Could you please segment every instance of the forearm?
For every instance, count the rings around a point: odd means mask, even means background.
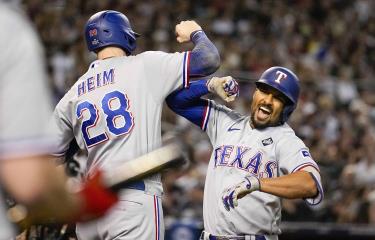
[[[32,157],[23,157],[4,160],[1,164],[0,171],[0,175],[4,186],[9,193],[20,202],[26,205],[31,204],[41,197],[48,189],[53,187],[56,185],[60,185],[64,178],[63,172],[57,171],[53,160],[47,156],[34,156]]]
[[[46,173],[44,177],[49,183],[44,192],[40,195],[38,199],[30,204],[28,204],[30,212],[29,212],[33,219],[33,222],[43,222],[43,220],[53,217],[55,221],[62,222],[70,222],[76,220],[76,219],[84,204],[83,200],[81,196],[73,192],[68,189],[67,184],[68,178],[65,172],[65,166],[61,165],[57,166],[55,164],[49,168],[49,173]]]
[[[201,30],[191,33],[191,40],[194,44],[194,48],[191,52],[190,59],[190,77],[198,77],[207,76],[215,72],[219,68],[220,64],[220,56],[218,51],[214,44],[209,40],[205,33]]]
[[[23,224],[26,226],[32,223],[41,223],[49,221],[52,218],[64,222],[68,221],[73,219],[83,204],[79,196],[69,193],[66,187],[66,182],[67,178],[63,169],[57,169],[53,160],[48,157],[38,156],[20,159],[10,159],[2,164],[2,180],[6,189],[16,200],[19,204],[16,208],[12,209],[11,213],[19,213],[21,205],[27,208],[27,218],[23,220]],[[12,221],[18,222],[17,218]]]
[[[177,114],[184,117],[204,130],[205,123],[204,119],[210,114],[210,107],[211,102],[208,100],[200,98],[202,96],[210,92],[211,92],[217,95],[227,102],[233,101],[237,97],[239,93],[238,84],[232,77],[228,76],[223,78],[214,77],[209,80],[199,80],[192,82],[189,88],[180,89],[170,94],[166,99],[167,104],[170,108],[173,111]]]
[[[299,171],[294,173],[276,178],[260,178],[260,191],[267,193],[284,198],[294,199],[299,198],[310,198],[315,196],[319,193],[315,182],[313,178],[309,172],[303,171]]]
[[[199,80],[191,83],[189,89],[181,89],[176,91],[172,93],[166,98],[166,102],[170,109],[179,115],[187,119],[191,122],[200,127],[202,127],[203,120],[209,104],[208,100],[202,99],[200,97],[208,93],[208,90],[206,84],[206,80]]]
[[[199,100],[200,98],[201,97],[205,95],[209,92],[206,84],[208,80],[199,80],[192,82],[189,87],[190,88],[185,89],[187,88],[180,89],[170,94],[166,99],[166,101],[168,105],[172,110],[186,108],[195,105],[195,101]]]
[[[300,170],[300,171],[284,176],[279,177],[275,178],[258,178],[257,176],[251,175],[245,177],[243,181],[229,188],[224,191],[222,198],[224,206],[226,210],[230,211],[231,208],[235,208],[238,204],[238,199],[242,198],[248,194],[250,194],[254,191],[259,191],[267,193],[282,198],[295,199],[299,199],[301,198],[307,200],[315,197],[319,197],[318,186],[314,179],[312,173],[306,171]],[[316,204],[320,202],[322,198],[317,202],[311,201],[310,204]]]
[[[33,159],[33,163],[28,171],[32,172],[31,177],[24,177],[17,175],[22,180],[14,180],[13,175],[7,175],[4,179],[11,182],[19,182],[16,184],[5,184],[10,193],[16,198],[18,205],[10,210],[9,215],[14,216],[9,219],[23,227],[27,227],[33,224],[42,223],[48,223],[51,219],[55,222],[66,222],[87,221],[104,215],[106,211],[118,201],[117,194],[109,189],[103,184],[101,171],[99,170],[90,178],[83,182],[79,191],[67,188],[67,177],[63,166],[57,167],[50,158],[46,159],[41,158]],[[19,161],[22,170],[25,165],[23,161]],[[34,170],[37,166],[42,170]],[[20,194],[24,190],[29,193]],[[36,162],[41,160],[41,165]],[[25,190],[29,188],[35,191]],[[12,168],[6,167],[7,171]]]

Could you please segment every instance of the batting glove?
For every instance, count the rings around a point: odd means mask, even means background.
[[[214,77],[210,79],[207,83],[208,90],[211,92],[216,94],[221,97],[224,101],[229,102],[233,101],[235,98],[239,96],[239,89],[238,84],[231,76],[228,76],[224,77]]]
[[[224,207],[228,212],[232,207],[233,209],[238,206],[238,199],[243,197],[248,194],[254,191],[256,191],[260,189],[260,185],[259,178],[256,176],[252,175],[244,178],[244,180],[238,184],[225,190],[223,193],[222,199],[224,206]]]

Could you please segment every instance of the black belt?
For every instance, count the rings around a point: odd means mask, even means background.
[[[249,240],[266,240],[266,237],[263,235],[256,235],[238,236],[216,236],[204,231],[203,231],[201,235],[200,239],[205,239],[204,237],[208,235],[208,239],[211,240]]]
[[[145,191],[145,185],[144,181],[134,181],[129,183],[123,184],[118,184],[116,185],[111,187],[112,190],[116,190],[117,191],[121,189],[133,189],[143,191]]]
[[[134,189],[138,190],[145,191],[145,185],[144,181],[135,181],[133,182],[132,182],[124,186],[126,188]]]

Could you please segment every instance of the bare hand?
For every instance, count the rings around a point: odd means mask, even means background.
[[[198,30],[202,30],[202,29],[195,21],[191,20],[187,21],[182,21],[178,24],[176,25],[175,30],[177,38],[177,41],[180,43],[189,42],[191,33]]]

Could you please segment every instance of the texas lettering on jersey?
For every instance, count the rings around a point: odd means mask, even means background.
[[[262,178],[271,178],[276,176],[277,166],[277,162],[267,160],[262,152],[253,150],[251,147],[245,146],[223,145],[215,148],[214,153],[215,153],[214,164],[214,168],[221,167],[234,167],[240,170],[248,172],[257,175]]]

